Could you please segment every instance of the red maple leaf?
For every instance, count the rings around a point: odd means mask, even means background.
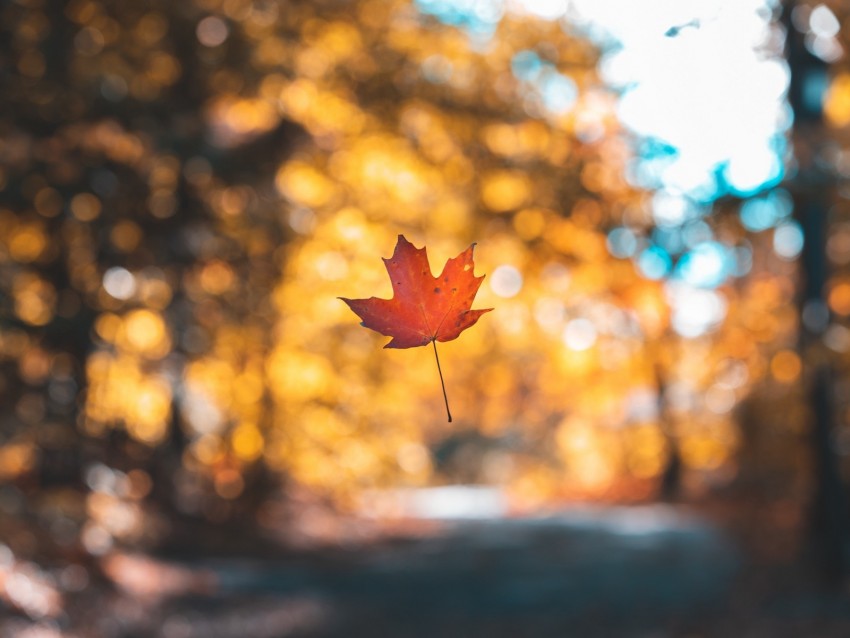
[[[458,256],[447,261],[441,274],[435,278],[431,273],[425,248],[417,249],[400,234],[393,255],[384,261],[391,280],[394,295],[391,299],[370,298],[366,299],[354,299],[340,298],[363,320],[361,325],[393,338],[384,348],[408,348],[434,344],[434,351],[437,356],[436,341],[449,341],[457,338],[463,330],[475,324],[480,316],[493,308],[472,310],[471,305],[484,277],[474,277],[473,244]],[[442,375],[437,357],[437,363],[442,384]]]

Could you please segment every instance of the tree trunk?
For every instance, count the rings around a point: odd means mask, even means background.
[[[831,364],[823,352],[821,336],[828,324],[829,312],[825,297],[829,268],[826,252],[826,240],[828,233],[828,212],[835,187],[834,180],[819,158],[826,137],[822,111],[823,96],[828,85],[826,63],[808,52],[803,36],[792,23],[791,16],[796,2],[790,1],[784,5],[783,22],[787,31],[786,54],[791,74],[789,98],[794,114],[793,140],[798,167],[787,184],[795,200],[795,217],[802,228],[805,240],[800,262],[801,285],[798,299],[801,322],[799,348],[804,367],[803,381],[809,385],[806,394],[812,421],[810,435],[814,473],[810,517],[813,554],[824,577],[833,582],[842,581],[847,569],[845,543],[850,538],[845,490],[840,476],[839,463],[832,441],[835,414]]]

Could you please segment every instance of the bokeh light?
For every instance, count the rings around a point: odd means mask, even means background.
[[[830,140],[791,155],[790,67],[785,61],[779,3],[762,0],[667,1],[648,7],[624,0],[358,0],[345,4],[207,0],[133,7],[111,0],[77,0],[59,8],[23,0],[0,7],[0,51],[9,84],[0,132],[0,421],[0,598],[32,622],[61,617],[62,595],[151,566],[132,552],[162,551],[202,529],[237,552],[262,546],[256,539],[320,537],[336,542],[348,532],[337,516],[458,511],[472,501],[484,517],[580,502],[645,502],[678,496],[695,499],[739,485],[777,480],[795,498],[804,492],[807,461],[800,456],[809,410],[804,396],[812,362],[834,361],[836,376],[845,375],[850,342],[850,189],[850,75],[844,58],[846,13],[838,3],[799,3],[790,23],[829,72],[807,88],[829,127]],[[455,419],[446,424],[440,382],[431,349],[385,350],[386,338],[362,328],[339,297],[391,296],[383,265],[400,233],[428,250],[432,271],[475,242],[475,273],[486,276],[475,305],[493,311],[455,341],[440,344],[440,363]],[[822,182],[799,183],[821,170],[836,194],[816,210],[829,267],[822,292],[806,290],[805,267],[817,243],[799,206]],[[156,594],[155,577],[142,577],[115,589]],[[844,432],[850,408],[842,397],[835,413]],[[30,561],[33,556],[56,557],[48,570]],[[850,449],[846,432],[835,435],[836,449]]]

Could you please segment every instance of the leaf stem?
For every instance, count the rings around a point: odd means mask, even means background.
[[[450,412],[448,400],[441,368],[436,346],[436,339],[434,338],[432,342],[434,349],[435,357],[439,374],[448,418],[448,422],[452,423],[452,417]]]

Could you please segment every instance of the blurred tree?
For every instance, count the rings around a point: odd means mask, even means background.
[[[2,6],[0,57],[4,75],[4,110],[0,120],[0,199],[2,316],[0,355],[3,376],[2,479],[19,479],[19,490],[5,490],[7,500],[26,499],[36,520],[52,511],[58,545],[73,545],[80,526],[85,547],[102,552],[108,539],[123,535],[108,525],[116,503],[85,497],[91,521],[82,520],[73,487],[124,498],[96,468],[113,468],[122,477],[133,476],[140,487],[129,498],[141,502],[152,490],[158,508],[221,519],[229,517],[233,498],[247,486],[259,489],[264,481],[253,434],[270,416],[261,373],[275,315],[270,297],[289,230],[281,222],[278,197],[270,187],[275,169],[301,136],[300,129],[274,114],[233,97],[240,91],[251,91],[262,77],[250,71],[251,38],[204,7],[155,1],[133,4],[80,1],[65,3],[21,2]],[[220,415],[206,413],[203,428],[233,432],[237,446],[216,455],[215,472],[199,471],[190,463],[196,423],[178,416],[193,408],[194,367],[210,358],[233,385],[221,391],[252,396]],[[186,495],[208,482],[219,495],[210,502],[206,491]],[[125,535],[148,534],[141,522]],[[223,108],[236,114],[223,122],[217,117]],[[252,498],[262,499],[263,490],[251,488]]]
[[[799,359],[788,347],[797,327],[786,306],[794,290],[787,265],[771,263],[711,294],[688,290],[681,304],[707,310],[712,330],[687,339],[670,327],[682,319],[670,305],[671,286],[639,275],[631,262],[613,256],[618,240],[642,247],[653,230],[651,195],[625,179],[633,144],[616,119],[616,97],[599,79],[597,49],[568,25],[508,12],[485,34],[441,24],[408,1],[345,0],[303,1],[197,0],[187,3],[74,0],[65,5],[24,0],[0,8],[0,61],[7,91],[0,121],[0,287],[3,293],[0,338],[4,410],[0,449],[1,508],[30,515],[30,524],[62,546],[103,553],[115,543],[146,543],[173,525],[177,513],[207,521],[272,526],[279,522],[263,488],[281,477],[349,506],[363,506],[377,487],[472,479],[500,484],[524,507],[559,498],[646,498],[684,478],[695,491],[732,478],[739,435],[732,409],[758,382],[769,380],[774,395],[784,395],[799,376]],[[401,231],[439,263],[478,239],[477,271],[488,274],[478,303],[497,309],[441,356],[458,422],[447,430],[433,364],[426,352],[379,352],[382,339],[360,329],[338,297],[389,293],[375,255],[387,255]],[[731,248],[752,239],[732,215],[716,215],[713,230]],[[21,532],[8,540],[15,552],[30,552],[33,534]],[[324,526],[301,511],[289,524]]]
[[[457,476],[505,484],[525,502],[566,495],[649,494],[664,480],[672,493],[680,470],[728,481],[738,436],[731,409],[765,373],[767,361],[794,330],[772,318],[783,303],[785,273],[710,292],[695,291],[681,303],[728,311],[728,322],[715,317],[715,331],[691,340],[670,329],[669,286],[638,276],[631,263],[611,256],[618,236],[635,243],[643,240],[630,229],[653,230],[650,196],[624,179],[632,145],[614,116],[615,97],[597,77],[597,53],[582,36],[559,24],[513,14],[503,16],[486,36],[443,27],[401,2],[378,14],[367,1],[348,5],[363,22],[346,22],[327,5],[317,21],[305,21],[303,35],[289,43],[297,77],[280,81],[273,93],[287,114],[315,135],[317,147],[297,154],[278,172],[278,186],[293,208],[291,223],[300,236],[279,288],[280,337],[270,362],[280,409],[287,419],[272,433],[271,460],[314,487],[339,491],[341,473],[355,494],[364,486],[437,480],[445,468],[467,465]],[[386,283],[373,255],[389,253],[398,231],[427,246],[435,262],[480,238],[477,262],[487,275],[479,303],[496,306],[478,333],[447,349],[445,369],[465,381],[453,403],[481,407],[459,422],[460,433],[441,424],[432,367],[409,353],[377,353],[382,339],[360,333],[335,295],[379,294]],[[718,215],[716,231],[731,247],[746,240],[739,221]],[[758,321],[771,324],[754,342],[748,338]],[[478,466],[446,460],[452,449]],[[294,383],[309,368],[311,384]],[[286,313],[300,303],[301,314]]]
[[[814,491],[811,505],[812,549],[824,574],[839,585],[847,571],[847,544],[850,539],[850,523],[846,468],[842,472],[842,436],[847,428],[846,415],[841,416],[835,399],[845,381],[846,367],[836,360],[835,351],[844,352],[841,316],[846,314],[841,301],[844,278],[839,265],[847,260],[834,232],[841,230],[846,207],[846,194],[839,185],[844,173],[841,158],[846,141],[838,130],[846,118],[845,60],[835,53],[848,45],[847,35],[838,27],[848,12],[842,4],[821,5],[805,2],[786,2],[783,16],[788,34],[787,52],[792,78],[789,94],[795,117],[794,142],[798,164],[792,181],[798,218],[804,230],[805,242],[801,260],[802,279],[799,294],[801,324],[800,349],[807,366],[807,399],[810,417]]]

